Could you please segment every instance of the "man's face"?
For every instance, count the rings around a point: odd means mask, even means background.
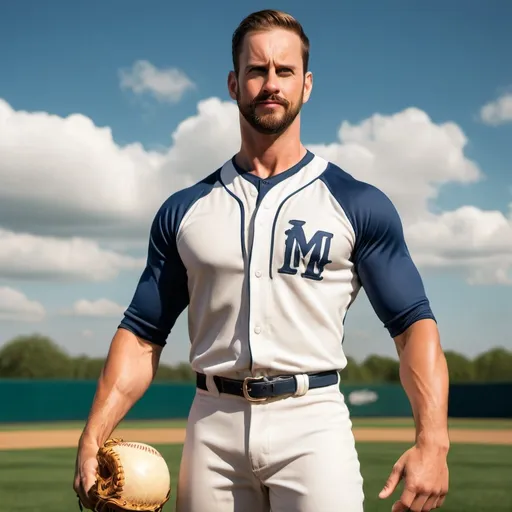
[[[229,78],[229,88],[232,99],[236,99],[240,111],[246,121],[258,132],[264,134],[281,134],[293,123],[300,111],[302,106],[309,98],[312,79],[310,73],[303,74],[302,46],[300,38],[291,31],[276,29],[271,31],[249,33],[245,38],[239,61],[239,73],[237,78],[232,72]]]

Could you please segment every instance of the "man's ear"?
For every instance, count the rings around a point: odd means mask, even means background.
[[[307,72],[305,76],[304,84],[303,97],[303,102],[306,104],[309,99],[311,95],[313,87],[313,76],[312,72]]]
[[[234,71],[229,71],[227,82],[229,94],[232,99],[235,100],[237,99],[238,91],[238,85],[235,73]]]

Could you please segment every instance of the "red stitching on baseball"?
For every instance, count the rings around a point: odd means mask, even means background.
[[[141,446],[141,445],[129,442],[121,442],[117,444],[128,447],[130,447],[145,451],[161,457],[160,453],[154,449],[148,446]]]

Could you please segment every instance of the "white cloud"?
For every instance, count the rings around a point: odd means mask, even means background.
[[[29,300],[24,294],[19,291],[9,287],[0,287],[0,319],[6,321],[14,321],[35,322],[43,320],[46,314],[45,309],[42,304],[36,301]]]
[[[0,219],[3,227],[40,233],[48,232],[54,234],[93,234],[106,236],[113,231],[139,231],[143,229],[150,214],[156,207],[154,200],[162,197],[158,172],[166,156],[155,152],[147,151],[139,144],[132,144],[121,147],[114,142],[110,128],[96,127],[88,117],[76,114],[63,118],[43,112],[14,111],[6,102],[0,100]]]
[[[426,113],[416,108],[410,108],[390,116],[376,114],[356,125],[351,124],[346,121],[342,123],[338,133],[339,142],[328,145],[313,145],[311,149],[336,163],[353,175],[378,187],[391,197],[399,210],[409,221],[421,218],[428,209],[429,203],[437,197],[440,187],[447,183],[471,183],[481,179],[482,174],[478,166],[464,155],[464,150],[467,140],[463,132],[456,124],[448,122],[435,124]]]
[[[507,123],[512,122],[512,93],[506,93],[495,100],[488,103],[481,108],[480,115],[482,121],[487,124],[495,126]]]
[[[115,278],[121,270],[140,269],[144,266],[144,259],[137,259],[111,251],[103,249],[94,241],[74,237],[64,239],[52,237],[44,237],[23,233],[16,233],[0,229],[0,277],[13,279],[20,278],[62,280],[75,280],[101,281]]]
[[[91,301],[84,299],[79,300],[74,303],[70,314],[78,316],[101,317],[117,317],[123,314],[126,308],[108,299],[103,298],[95,301]],[[88,331],[87,336],[91,335]]]
[[[88,329],[84,329],[81,334],[84,338],[89,339],[93,337],[94,333],[93,331]]]
[[[20,275],[59,276],[97,280],[115,277],[120,270],[143,264],[112,248],[130,247],[130,243],[146,246],[150,219],[163,200],[176,190],[189,185],[212,172],[239,148],[238,110],[234,103],[212,98],[199,102],[196,115],[185,119],[173,133],[170,146],[161,152],[149,151],[136,144],[121,146],[114,142],[110,129],[96,127],[89,118],[79,115],[62,118],[44,113],[17,112],[0,100],[0,218],[4,228],[0,256],[0,274],[15,271]],[[401,214],[412,251],[422,266],[463,270],[470,283],[508,282],[510,247],[504,242],[510,234],[510,220],[500,213],[468,208],[437,214],[431,210],[443,186],[448,183],[471,184],[483,179],[483,172],[464,154],[468,140],[461,128],[453,122],[436,123],[424,112],[415,107],[390,115],[375,115],[356,124],[346,121],[341,124],[336,142],[328,145],[308,145],[310,149],[336,163],[354,176],[377,186],[390,196]],[[13,233],[18,231],[35,233],[33,237]],[[80,238],[61,238],[72,235]]]
[[[410,108],[390,116],[375,115],[357,125],[343,122],[339,131],[340,142],[328,146],[316,145],[312,149],[337,163],[356,177],[377,186],[390,197],[398,209],[403,221],[408,244],[415,260],[420,267],[445,268],[463,273],[468,282],[474,284],[512,284],[509,272],[512,264],[512,222],[499,211],[485,211],[469,206],[437,214],[430,212],[430,205],[434,203],[442,186],[448,183],[468,184],[476,182],[483,178],[483,174],[476,163],[467,158],[463,152],[468,141],[462,130],[454,123],[435,124],[426,113],[414,108]]]
[[[186,91],[195,88],[195,84],[191,80],[185,73],[178,69],[174,68],[169,68],[159,69],[149,62],[145,60],[140,60],[135,62],[130,69],[124,69],[119,72],[121,89],[129,89],[138,94],[150,93],[158,100],[162,102],[173,103],[180,101]]]
[[[77,114],[64,118],[42,112],[15,111],[5,102],[0,99],[0,226],[6,229],[63,236],[89,236],[112,241],[146,237],[151,218],[163,200],[176,190],[213,171],[229,153],[237,149],[237,115],[235,106],[214,98],[199,103],[197,116],[185,120],[172,136],[173,144],[166,152],[146,151],[139,143],[121,146],[114,142],[110,128],[96,127],[88,117]]]
[[[438,215],[426,215],[423,220],[409,226],[406,232],[407,239],[416,260],[420,265],[440,268],[445,267],[463,272],[469,284],[512,284],[512,217],[508,218],[499,211],[484,211],[471,206],[465,206],[453,211],[445,212]]]

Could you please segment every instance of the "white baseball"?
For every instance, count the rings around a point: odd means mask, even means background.
[[[114,451],[118,453],[123,462],[124,476],[123,497],[129,502],[136,504],[152,504],[164,502],[170,490],[170,473],[167,465],[161,454],[154,448],[144,443],[138,442],[123,441],[112,447]]]

